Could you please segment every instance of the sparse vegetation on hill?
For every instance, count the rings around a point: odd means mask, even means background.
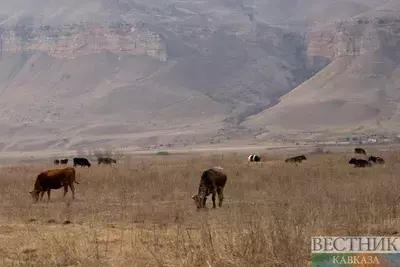
[[[189,1],[139,2],[131,0],[105,1],[93,0],[83,1],[71,0],[67,7],[59,1],[36,0],[34,5],[26,0],[17,0],[10,3],[3,1],[0,16],[0,115],[1,123],[0,134],[5,142],[1,147],[2,151],[12,151],[50,149],[74,149],[79,146],[106,145],[110,143],[126,146],[148,147],[161,144],[181,145],[219,143],[238,138],[269,140],[302,132],[312,139],[317,136],[310,132],[322,131],[334,135],[358,131],[391,134],[398,132],[399,69],[398,39],[399,33],[399,1],[379,0],[345,0],[341,1],[285,0],[258,1],[250,5],[242,1]]]
[[[296,167],[283,162],[284,156],[263,155],[266,161],[248,165],[247,154],[195,155],[174,155],[167,157],[147,156],[133,157],[123,163],[112,167],[95,165],[88,169],[77,168],[76,201],[71,201],[70,192],[66,197],[65,202],[61,201],[62,189],[52,191],[52,199],[50,203],[33,204],[29,192],[38,173],[53,166],[49,165],[19,165],[1,166],[0,189],[0,237],[0,266],[20,266],[200,266],[310,266],[310,237],[317,235],[395,235],[400,227],[398,202],[400,161],[399,153],[375,153],[386,160],[386,165],[363,169],[353,168],[347,161],[355,154],[307,155],[308,160]],[[225,198],[222,208],[212,209],[208,200],[208,211],[198,213],[190,196],[197,192],[202,171],[216,165],[222,166],[227,173],[228,179],[224,192]]]
[[[280,98],[280,103],[249,118],[242,125],[256,129],[264,123],[264,128],[276,133],[289,129],[294,131],[308,133],[316,131],[340,134],[347,133],[389,133],[396,134],[399,130],[400,110],[398,104],[400,97],[400,54],[397,47],[400,42],[400,20],[394,16],[381,18],[349,20],[345,22],[336,22],[332,27],[316,31],[309,36],[308,53],[311,57],[324,58],[330,63],[308,80]]]

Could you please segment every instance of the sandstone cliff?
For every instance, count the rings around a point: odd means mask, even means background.
[[[248,116],[254,114],[275,103],[280,96],[309,77],[315,70],[312,65],[307,65],[305,39],[299,34],[262,23],[248,24],[246,28],[239,25],[214,26],[172,22],[163,26],[140,23],[125,23],[122,19],[119,23],[97,24],[82,23],[63,26],[40,26],[29,27],[19,24],[13,27],[4,27],[2,33],[2,52],[0,64],[0,118],[2,125],[0,133],[5,143],[3,150],[29,150],[39,148],[59,148],[94,147],[100,144],[110,143],[122,145],[183,144],[224,141],[237,135],[236,126]]]
[[[370,19],[361,18],[333,24],[326,29],[313,32],[308,36],[309,41],[307,52],[311,60],[325,60],[330,63],[315,75],[287,94],[280,98],[280,103],[248,119],[244,124],[253,128],[264,123],[267,130],[284,128],[306,132],[356,132],[395,132],[399,130],[400,110],[400,18],[385,17]]]
[[[360,18],[349,21],[338,22],[328,28],[321,30],[310,32],[308,37],[309,41],[307,52],[310,57],[319,56],[328,58],[332,61],[340,57],[347,56],[360,56],[369,52],[378,51],[378,50],[391,52],[398,47],[398,43],[400,34],[400,18],[392,17],[386,18],[376,18],[371,20]]]
[[[282,133],[291,128],[296,129],[346,127],[351,124],[378,121],[382,129],[392,129],[390,123],[396,119],[396,105],[399,80],[393,28],[373,18],[384,19],[398,13],[398,1],[382,0],[351,0],[329,1],[307,0],[278,0],[249,2],[241,0],[169,1],[104,0],[70,1],[23,0],[3,1],[0,13],[1,32],[0,45],[1,56],[0,65],[0,134],[4,143],[2,150],[24,150],[38,148],[68,148],[98,146],[106,142],[132,145],[216,142],[238,137],[252,138],[252,134],[276,128]],[[344,21],[328,26],[331,21]],[[258,113],[245,122],[246,118]],[[264,110],[280,102],[273,108]]]
[[[74,58],[103,51],[118,52],[122,51],[134,55],[147,55],[157,58],[162,61],[167,61],[167,56],[166,45],[163,38],[160,34],[143,27],[143,23],[112,22],[106,25],[91,23],[84,23],[67,25],[60,27],[56,27],[48,25],[40,26],[34,25],[18,24],[10,28],[2,28],[1,31],[0,43],[2,52],[41,51],[56,58]]]

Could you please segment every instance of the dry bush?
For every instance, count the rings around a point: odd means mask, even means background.
[[[0,238],[0,266],[214,266],[308,266],[310,259],[310,237],[314,235],[378,235],[393,234],[399,225],[397,217],[400,183],[398,176],[400,169],[400,153],[377,153],[386,159],[387,165],[361,169],[354,168],[347,163],[353,154],[307,155],[309,159],[296,166],[282,162],[283,157],[269,156],[267,162],[247,163],[247,154],[194,155],[148,156],[132,156],[121,164],[110,166],[93,165],[89,168],[77,168],[76,201],[71,201],[70,191],[62,202],[62,190],[53,190],[51,203],[40,202],[33,205],[29,194],[37,174],[41,171],[52,168],[51,164],[37,165],[3,166],[0,181]],[[201,173],[204,169],[218,165],[224,167],[228,175],[223,208],[212,209],[211,196],[207,199],[208,210],[198,213],[190,196],[197,191]],[[67,220],[73,223],[62,224]]]

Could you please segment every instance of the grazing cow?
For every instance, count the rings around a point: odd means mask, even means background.
[[[368,159],[368,161],[371,161],[377,164],[385,164],[385,160],[384,159],[380,157],[370,156]]]
[[[362,159],[351,158],[351,161],[350,159],[349,164],[353,164],[355,168],[356,167],[360,167],[358,168],[365,167],[371,167],[372,165],[369,161]]]
[[[298,164],[296,163],[300,163],[304,160],[308,160],[307,159],[305,155],[302,155],[298,156],[286,159],[285,162],[295,163]]]
[[[100,158],[102,157],[98,158],[98,164],[112,165],[112,163],[116,163],[115,164],[117,163],[115,159],[109,158]]]
[[[212,194],[213,208],[216,208],[215,199],[216,193],[218,193],[219,203],[219,207],[221,207],[224,196],[223,195],[223,190],[227,180],[227,176],[221,167],[214,167],[203,172],[201,177],[200,184],[198,190],[198,194],[190,197],[195,201],[198,210],[206,207],[206,200],[208,195]]]
[[[90,167],[91,165],[89,161],[85,158],[73,158],[73,166],[76,167],[74,166],[78,165],[82,167],[86,166]]]
[[[61,159],[60,162],[61,165],[66,165],[68,163],[68,159]]]
[[[54,164],[57,165],[61,162],[57,159],[55,161],[54,159]]]
[[[71,189],[72,193],[72,198],[75,199],[75,193],[74,182],[79,184],[75,179],[75,169],[71,167],[68,167],[63,169],[58,169],[48,170],[40,173],[37,177],[34,185],[34,189],[30,193],[35,203],[39,201],[39,193],[40,195],[40,200],[42,200],[44,193],[47,192],[48,198],[48,202],[50,199],[50,193],[51,189],[58,189],[64,186],[64,192],[63,199],[68,191],[68,185]]]
[[[261,157],[257,155],[251,155],[248,157],[248,161],[251,162],[259,162],[261,159]]]
[[[366,155],[366,151],[362,148],[355,148],[354,150],[356,154],[362,154]]]

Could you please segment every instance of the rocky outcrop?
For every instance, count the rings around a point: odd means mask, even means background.
[[[345,133],[380,133],[391,134],[399,131],[400,97],[400,19],[386,16],[372,19],[359,18],[349,21],[334,23],[332,27],[321,29],[312,33],[308,36],[307,54],[310,60],[327,60],[329,64],[309,79],[280,98],[280,103],[254,116],[248,118],[242,125],[256,130],[263,123],[268,131],[279,133],[290,130],[312,134],[316,132],[337,135]]]
[[[332,60],[345,56],[359,56],[369,52],[378,51],[395,52],[400,45],[400,18],[386,17],[388,18],[376,18],[372,20],[359,18],[349,21],[335,23],[333,26],[326,29],[311,32],[308,37],[309,42],[307,52],[310,57],[316,57],[320,56],[328,58]]]
[[[103,51],[109,51],[114,52],[123,51],[135,55],[141,55],[145,54],[163,61],[167,61],[167,54],[166,47],[163,36],[146,28],[143,23],[139,22],[133,24],[124,22],[112,22],[107,25],[96,24],[92,23],[85,23],[66,25],[62,27],[53,27],[49,25],[41,26],[37,26],[21,24],[10,28],[2,28],[0,41],[1,51],[16,52],[24,50],[39,50],[57,58],[75,58],[79,56],[97,53]]]

